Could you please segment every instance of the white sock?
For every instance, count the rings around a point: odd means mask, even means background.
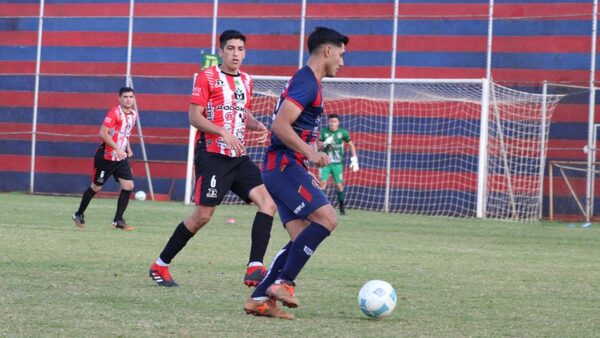
[[[261,266],[263,266],[263,263],[258,261],[252,261],[248,263],[248,267]]]
[[[159,257],[155,262],[156,262],[156,264],[162,267],[166,267],[170,265],[166,263]]]
[[[265,301],[269,299],[269,297],[264,296],[262,297],[252,297],[253,300],[258,301]]]

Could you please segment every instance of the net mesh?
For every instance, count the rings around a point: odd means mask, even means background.
[[[482,97],[482,83],[465,82],[437,83],[412,81],[395,83],[363,82],[338,82],[333,81],[323,82],[323,95],[325,102],[325,115],[335,113],[341,116],[341,126],[348,130],[357,149],[360,169],[357,173],[348,169],[350,153],[346,151],[344,178],[347,208],[413,214],[468,217],[476,216],[478,181],[479,142],[481,133]],[[539,177],[543,143],[547,139],[548,127],[552,111],[561,96],[544,96],[517,91],[494,84],[490,95],[486,203],[485,217],[525,220],[538,218],[540,185]],[[260,79],[254,81],[254,99],[252,113],[270,128],[275,104],[287,79]],[[249,156],[260,165],[265,147],[257,145],[253,134],[249,133],[247,143]],[[335,205],[335,190],[330,182],[327,194]],[[235,195],[229,194],[224,202],[240,203]],[[326,119],[322,117],[321,124],[326,125]]]

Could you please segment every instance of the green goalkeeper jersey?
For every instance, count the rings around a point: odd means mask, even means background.
[[[321,131],[319,140],[322,142],[326,140],[329,137],[333,135],[333,142],[324,148],[324,152],[329,156],[331,163],[341,163],[343,160],[344,146],[344,142],[348,142],[351,141],[349,132],[343,128],[338,128],[335,132],[331,131],[328,127],[324,127]]]

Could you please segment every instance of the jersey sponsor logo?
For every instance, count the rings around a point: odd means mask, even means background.
[[[201,92],[201,88],[199,87],[194,87],[192,92],[192,96],[200,96]]]
[[[337,138],[340,139],[342,138],[342,134],[340,133],[338,133]]]
[[[294,210],[294,214],[298,215],[302,210],[303,209],[304,209],[306,205],[303,201],[301,204],[297,206]]]
[[[208,188],[207,192],[206,197],[211,198],[217,198],[217,189],[213,188]]]
[[[104,183],[104,181],[105,171],[101,171],[99,176],[97,180],[98,183]]]
[[[217,189],[215,188],[216,186],[216,175],[212,175],[210,182],[210,189],[209,187],[207,191],[206,197],[211,198],[217,198]]]
[[[216,107],[217,110],[228,111],[241,111],[246,112],[245,107],[241,106],[224,105],[220,105]]]
[[[214,111],[213,107],[212,102],[209,101],[207,104],[206,110],[207,112],[207,119],[212,121],[214,117]]]
[[[243,90],[237,87],[234,93],[234,101],[237,102],[244,102],[245,100],[245,94]]]

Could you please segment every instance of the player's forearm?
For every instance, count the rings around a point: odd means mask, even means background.
[[[357,157],[357,152],[355,146],[351,143],[348,145],[350,146],[350,150],[352,155],[352,157]]]
[[[253,130],[262,130],[262,128],[260,126],[260,121],[259,121],[250,113],[246,113],[247,115],[248,120],[246,126],[247,124],[248,129]]]
[[[277,123],[277,118],[273,125],[272,131],[285,145],[293,150],[302,154],[306,157],[310,157],[310,156],[315,150],[309,145],[300,138],[294,131],[290,124],[282,123]]]
[[[216,125],[207,119],[202,115],[203,107],[198,106],[194,105],[190,105],[189,114],[189,120],[190,124],[200,131],[211,134],[222,135],[226,130]]]
[[[107,129],[101,128],[100,133],[99,131],[99,136],[104,143],[114,149],[118,149],[118,145],[114,142],[112,138],[109,134]]]

